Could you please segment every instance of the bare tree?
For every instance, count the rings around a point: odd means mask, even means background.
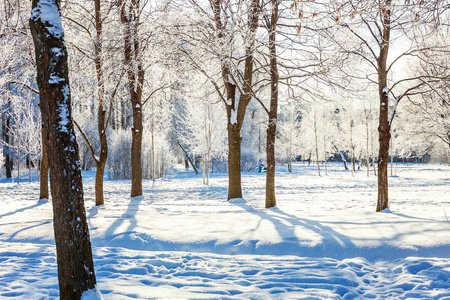
[[[242,197],[241,168],[241,146],[242,140],[241,131],[245,118],[248,105],[253,96],[253,91],[255,43],[259,17],[261,12],[259,0],[252,0],[247,2],[226,0],[209,0],[210,11],[199,1],[191,0],[192,5],[200,15],[201,20],[205,19],[210,22],[201,26],[197,23],[196,36],[186,34],[183,40],[185,44],[180,44],[179,49],[190,64],[207,78],[217,93],[226,110],[227,120],[228,146],[228,175],[229,179],[228,190],[228,200]],[[211,60],[217,63],[218,70],[210,70],[210,64],[207,66],[198,61],[193,52],[201,49],[209,55]],[[189,45],[193,45],[194,50],[187,49]]]
[[[94,288],[96,283],[89,232],[84,205],[83,189],[77,142],[71,119],[71,101],[67,60],[67,53],[64,41],[64,34],[61,22],[59,0],[33,0],[30,21],[30,26],[34,42],[37,67],[37,79],[41,104],[41,113],[48,127],[47,147],[51,172],[50,180],[52,197],[54,220],[54,228],[58,267],[58,275],[61,299],[80,299],[84,291]]]
[[[361,76],[354,70],[347,71],[346,76],[367,80],[378,87],[379,101],[379,127],[378,184],[378,198],[376,211],[380,211],[389,207],[388,188],[388,168],[389,148],[391,136],[391,124],[396,114],[398,103],[406,97],[422,92],[421,90],[425,85],[423,78],[427,78],[427,74],[415,74],[410,77],[403,77],[394,72],[395,67],[405,58],[414,58],[425,48],[421,46],[419,38],[415,33],[418,27],[425,26],[435,19],[435,12],[445,5],[438,1],[409,1],[399,4],[391,0],[383,0],[376,3],[372,1],[335,1],[332,7],[333,11],[327,13],[332,16],[331,21],[338,25],[327,38],[334,40],[340,52],[345,53],[346,57],[354,56],[360,59],[359,63],[365,63],[373,72],[368,71],[368,74]],[[399,40],[407,40],[411,46],[406,48],[399,49],[399,54],[394,55],[391,49]],[[342,35],[348,40],[341,40]]]
[[[106,94],[105,85],[106,78],[104,64],[104,46],[103,39],[105,17],[102,17],[102,8],[100,0],[94,0],[93,15],[93,20],[87,20],[95,24],[95,33],[91,32],[90,26],[83,25],[81,21],[72,19],[70,15],[65,18],[72,24],[75,24],[78,30],[85,32],[92,40],[93,52],[91,56],[87,50],[74,44],[73,47],[94,62],[97,85],[97,129],[100,146],[99,155],[96,155],[94,146],[79,124],[74,120],[75,125],[80,132],[86,143],[96,166],[95,195],[95,205],[104,205],[103,185],[104,175],[108,154],[107,130],[112,116],[113,102],[120,84],[121,75],[115,85],[114,89],[110,94],[109,100]],[[81,9],[83,13],[90,12],[89,7],[78,1],[73,9]],[[91,16],[91,14],[86,15]]]
[[[142,45],[138,31],[143,2],[142,4],[140,0],[118,0],[118,4],[120,8],[120,19],[123,26],[124,38],[124,53],[126,72],[128,79],[128,87],[131,101],[133,121],[132,134],[131,163],[131,197],[142,195],[142,167],[141,163],[142,151],[142,136],[143,132],[142,109],[142,97],[145,72],[141,55]]]
[[[276,34],[279,15],[278,9],[280,0],[271,0],[271,8],[270,21],[266,18],[266,25],[269,31],[269,50],[270,54],[269,59],[270,89],[270,108],[268,112],[269,120],[268,119],[267,138],[266,148],[267,158],[266,186],[265,207],[268,208],[276,206],[275,183],[275,146],[277,121],[279,80],[277,54]]]

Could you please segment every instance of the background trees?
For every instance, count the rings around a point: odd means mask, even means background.
[[[367,80],[378,87],[379,99],[379,120],[378,193],[377,212],[388,207],[388,182],[387,167],[389,159],[389,148],[391,137],[391,124],[395,116],[398,104],[404,98],[417,94],[419,89],[425,85],[422,79],[426,74],[416,74],[412,76],[403,76],[396,67],[405,58],[414,57],[423,51],[422,41],[424,35],[417,35],[418,31],[424,33],[424,26],[434,26],[435,10],[441,6],[439,1],[430,1],[425,4],[423,1],[406,1],[404,3],[388,0],[377,2],[369,1],[339,1],[334,3],[333,9],[329,14],[333,16],[336,27],[332,34],[338,48],[347,54],[359,58],[359,63],[364,63],[368,67],[366,75]],[[347,74],[351,76],[353,72],[349,70]],[[400,47],[395,49],[397,43]]]
[[[448,127],[447,97],[448,91],[448,27],[436,25],[437,19],[443,24],[448,20],[448,11],[438,2],[423,4],[418,1],[397,2],[393,1],[286,2],[270,1],[164,1],[156,3],[123,0],[118,2],[66,1],[62,10],[66,27],[72,85],[73,115],[79,127],[80,157],[82,168],[97,170],[97,187],[101,186],[105,167],[110,179],[132,179],[132,195],[142,194],[142,178],[156,179],[165,176],[174,164],[185,161],[203,171],[205,184],[212,170],[229,171],[230,198],[241,197],[240,172],[255,170],[260,157],[267,164],[269,207],[275,203],[273,172],[276,163],[286,163],[290,171],[292,159],[314,160],[321,175],[326,174],[326,161],[342,160],[351,173],[363,167],[368,176],[376,172],[376,158],[380,161],[380,199],[386,199],[387,163],[397,156],[405,157],[428,153],[440,158],[447,155]],[[30,37],[19,18],[30,8],[18,2],[8,1],[3,5],[0,44],[6,55],[1,59],[2,141],[7,172],[12,173],[11,161],[17,162],[17,147],[21,148],[22,170],[27,157],[38,159],[36,150],[26,150],[15,136],[19,128],[37,128],[39,114],[33,117],[34,126],[27,126],[25,103],[31,98],[36,113],[37,98],[30,91],[36,90],[33,75],[34,57],[17,54],[32,50]],[[97,204],[101,204],[101,187],[96,191]],[[390,130],[380,135],[377,127]],[[384,126],[380,126],[380,110]]]

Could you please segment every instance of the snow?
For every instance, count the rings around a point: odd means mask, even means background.
[[[162,180],[143,182],[144,196],[129,198],[129,181],[105,181],[105,205],[94,207],[95,172],[83,172],[86,207],[93,250],[97,289],[83,293],[83,299],[217,299],[365,299],[369,298],[388,299],[442,299],[450,296],[450,223],[446,216],[450,215],[450,167],[437,165],[398,165],[396,177],[390,177],[390,209],[375,214],[377,176],[366,177],[366,171],[357,171],[354,177],[339,164],[329,164],[329,176],[318,176],[315,166],[293,164],[293,173],[288,173],[285,166],[277,167],[277,208],[264,209],[265,175],[258,173],[243,173],[243,198],[226,200],[228,179],[225,173],[213,173],[209,186],[202,184],[202,178],[186,171],[177,171]],[[0,201],[2,205],[0,216],[0,299],[55,299],[59,297],[51,201],[38,201],[39,185],[36,179],[31,183],[12,184],[10,180],[0,179]]]
[[[58,108],[60,119],[59,123],[61,131],[69,133],[67,126],[68,126],[70,122],[68,116],[69,118],[69,109],[67,103],[69,103],[70,90],[67,84],[63,86],[62,90],[64,97],[64,101],[58,103]]]
[[[86,291],[82,294],[81,300],[102,300],[103,298],[100,292],[96,286],[95,289],[93,289]]]
[[[51,47],[51,51],[58,57],[63,55],[63,53],[64,53],[62,48],[57,47],[53,47],[52,49]]]
[[[47,29],[50,34],[59,39],[64,33],[61,21],[60,14],[54,0],[39,0],[36,6],[32,11],[31,18],[33,21],[37,21],[39,18],[43,22]]]
[[[237,111],[235,109],[231,109],[230,123],[233,124],[237,124]]]
[[[63,78],[61,78],[53,73],[52,72],[49,79],[49,83],[52,84],[58,84],[60,82],[66,80]]]

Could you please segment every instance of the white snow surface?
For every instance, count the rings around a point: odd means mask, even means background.
[[[228,178],[226,173],[213,173],[209,186],[202,185],[202,178],[179,166],[169,177],[155,181],[144,181],[144,196],[129,198],[130,181],[105,181],[105,206],[94,207],[94,172],[83,173],[87,217],[89,223],[98,289],[85,292],[82,299],[199,299],[408,299],[450,299],[450,179],[450,167],[442,165],[398,165],[395,176],[390,177],[390,209],[375,214],[377,177],[367,177],[365,171],[357,171],[354,177],[339,164],[329,164],[329,176],[318,176],[314,166],[293,164],[293,173],[288,173],[285,166],[278,166],[276,182],[278,207],[269,209],[264,208],[265,173],[243,173],[243,197],[226,202]],[[39,183],[35,180],[29,184],[24,176],[19,185],[0,178],[0,299],[55,299],[59,296],[51,201],[38,201]]]

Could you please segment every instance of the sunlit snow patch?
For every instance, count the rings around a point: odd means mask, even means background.
[[[81,300],[103,300],[102,296],[100,292],[97,287],[97,286],[94,287],[96,288],[85,291],[82,295]]]

